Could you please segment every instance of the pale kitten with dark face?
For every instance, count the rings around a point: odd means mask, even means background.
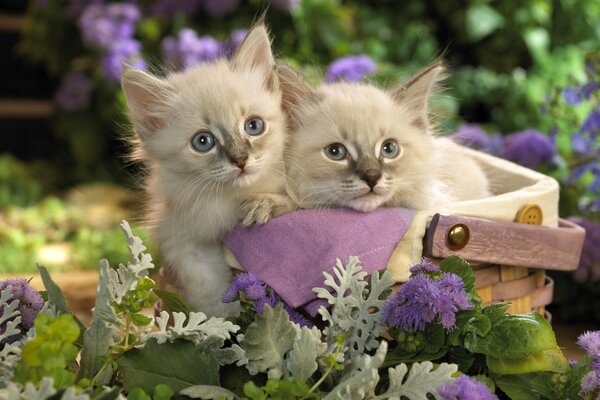
[[[434,136],[428,115],[428,101],[433,88],[443,75],[443,67],[439,62],[421,71],[402,85],[387,91],[371,85],[355,83],[340,83],[320,86],[315,90],[290,68],[282,66],[279,70],[284,99],[284,107],[290,118],[290,140],[285,153],[288,193],[302,208],[347,207],[366,212],[382,206],[424,209],[452,201],[485,197],[489,195],[488,182],[481,168],[472,160],[459,155],[456,145],[448,140]]]
[[[252,29],[232,60],[222,59],[159,79],[139,70],[127,69],[124,73],[122,84],[134,128],[140,139],[136,154],[148,167],[146,190],[149,196],[150,218],[153,234],[168,265],[168,274],[193,308],[209,315],[234,315],[239,305],[223,304],[220,298],[230,282],[231,272],[223,258],[221,239],[250,208],[249,222],[264,221],[261,210],[271,213],[279,207],[285,208],[289,200],[275,193],[284,192],[282,156],[286,123],[281,108],[281,94],[267,31],[261,23]]]

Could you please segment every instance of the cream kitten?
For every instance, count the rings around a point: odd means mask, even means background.
[[[483,172],[476,162],[459,155],[457,146],[449,140],[435,137],[428,116],[428,100],[433,88],[443,75],[443,67],[438,62],[421,71],[399,87],[386,91],[371,85],[354,83],[339,83],[321,86],[315,90],[285,65],[279,68],[280,81],[283,89],[284,108],[289,115],[291,139],[285,152],[288,194],[303,208],[334,207],[347,207],[366,212],[381,206],[423,209],[450,201],[480,198],[489,195],[488,182]]]
[[[223,59],[159,79],[141,71],[129,68],[124,73],[122,83],[132,121],[139,138],[136,156],[146,164],[149,174],[146,182],[153,233],[168,267],[168,275],[192,307],[209,315],[233,315],[240,305],[222,304],[221,297],[230,282],[231,272],[224,260],[221,245],[221,237],[236,224],[241,214],[249,214],[246,222],[262,222],[279,207],[286,209],[288,200],[277,193],[284,191],[282,155],[285,137],[285,118],[281,109],[281,96],[268,34],[264,26],[260,24],[252,29],[231,62]]]

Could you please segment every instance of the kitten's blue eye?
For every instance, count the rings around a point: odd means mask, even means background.
[[[327,156],[328,157],[333,160],[338,161],[348,158],[349,154],[346,148],[343,144],[339,143],[332,143],[325,147],[324,151]]]
[[[264,132],[265,125],[264,121],[260,118],[256,117],[253,117],[246,120],[244,127],[245,132],[250,135],[254,136],[259,135]]]
[[[400,147],[397,143],[397,142],[391,139],[387,139],[389,140],[384,141],[381,146],[380,153],[383,157],[391,159],[396,157],[399,153],[400,151]]]
[[[215,138],[212,133],[207,131],[202,131],[204,132],[199,132],[193,136],[191,140],[191,144],[194,150],[202,153],[207,152],[213,148],[215,144]]]

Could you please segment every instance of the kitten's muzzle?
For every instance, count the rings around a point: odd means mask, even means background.
[[[248,156],[246,155],[235,158],[230,158],[230,161],[238,167],[239,169],[243,171],[246,165],[248,158]]]
[[[368,170],[360,173],[359,176],[361,180],[365,181],[372,191],[373,189],[377,184],[382,175],[381,171],[372,169],[373,170]]]

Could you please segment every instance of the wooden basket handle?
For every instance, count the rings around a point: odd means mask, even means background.
[[[586,231],[578,225],[560,218],[558,227],[550,227],[511,222],[495,221],[471,217],[435,214],[432,219],[424,237],[424,256],[442,258],[454,255],[459,256],[469,261],[543,269],[569,271],[577,269],[579,262]]]

